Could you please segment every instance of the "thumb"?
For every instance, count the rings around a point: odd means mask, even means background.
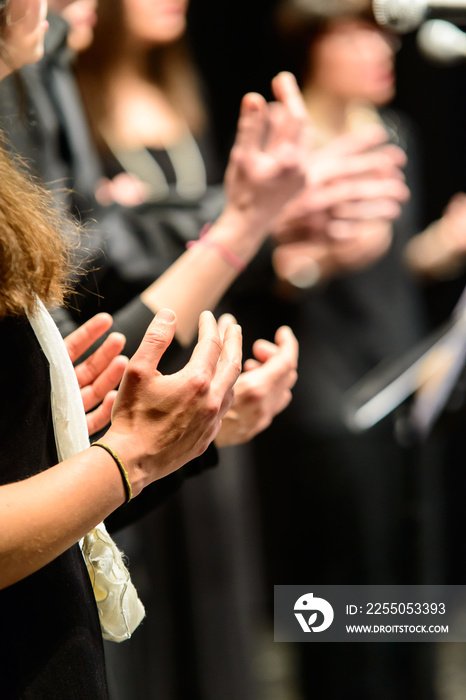
[[[164,353],[173,340],[176,327],[176,315],[171,309],[163,309],[158,312],[149,326],[139,347],[132,358],[132,366],[142,364],[141,369],[147,369],[147,366],[156,369]]]

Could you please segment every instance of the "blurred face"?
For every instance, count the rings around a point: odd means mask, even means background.
[[[186,28],[186,14],[189,0],[121,0],[123,6],[125,26],[129,34],[135,41],[152,45],[161,45],[173,42],[182,36]]]
[[[324,34],[316,40],[311,48],[312,82],[318,89],[346,100],[357,99],[366,100],[376,105],[382,105],[390,101],[394,96],[395,90],[394,67],[394,45],[390,36],[376,26],[367,21],[350,19],[337,21],[329,25]]]
[[[44,46],[44,37],[48,27],[46,19],[47,9],[47,0],[9,0],[6,9],[6,26],[2,39],[9,59],[15,69],[30,63],[34,63],[42,57]]]
[[[97,21],[97,6],[98,0],[49,0],[49,9],[57,14],[59,14],[67,21],[70,26],[67,43],[70,49],[76,52],[85,51],[91,44],[94,37],[94,27]]]

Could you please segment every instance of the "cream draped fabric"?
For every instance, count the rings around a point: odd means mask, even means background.
[[[84,537],[80,543],[93,588],[98,608],[103,637],[108,640],[118,642],[129,638],[144,617],[144,608],[131,581],[129,573],[123,561],[122,556],[102,522]],[[50,366],[51,396],[54,431],[59,461],[64,460],[89,447],[89,440],[84,412],[79,388],[73,367],[58,329],[42,303],[38,300],[37,308],[28,318]]]

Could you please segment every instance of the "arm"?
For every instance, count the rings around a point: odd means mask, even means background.
[[[299,191],[304,183],[304,165],[307,159],[309,134],[307,115],[294,79],[290,74],[281,74],[272,82],[281,111],[269,108],[261,96],[254,94],[246,95],[242,103],[236,138],[225,177],[226,205],[222,214],[209,232],[208,237],[217,247],[197,244],[178,259],[162,276],[141,295],[142,301],[154,312],[165,305],[174,309],[178,317],[177,338],[183,344],[189,344],[194,334],[197,316],[202,309],[214,307],[239,273],[239,269],[219,254],[220,247],[228,251],[238,260],[246,265],[256,253],[265,239],[271,223],[285,203]]]
[[[202,453],[217,434],[223,416],[233,401],[233,386],[240,372],[241,354],[240,330],[236,325],[229,328],[222,345],[215,321],[210,313],[204,313],[200,320],[198,343],[188,364],[178,373],[165,377],[157,371],[158,362],[173,338],[176,318],[172,312],[163,311],[153,320],[139,349],[128,365],[114,406],[112,425],[103,439],[118,454],[126,469],[135,496],[150,483],[176,470],[189,460]],[[39,569],[76,542],[124,501],[125,491],[121,476],[111,456],[103,450],[92,447],[34,477],[0,487],[0,586],[5,587]]]
[[[419,275],[435,279],[451,279],[462,273],[466,259],[466,195],[458,192],[450,201],[442,217],[431,225],[424,231],[411,239],[406,247],[405,254],[407,263],[411,270]]]

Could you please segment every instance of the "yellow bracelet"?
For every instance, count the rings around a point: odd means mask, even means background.
[[[132,489],[130,481],[127,473],[121,461],[115,452],[107,445],[101,442],[93,442],[90,446],[96,446],[100,447],[106,451],[114,460],[117,465],[122,477],[126,495],[126,499],[125,503],[129,503],[132,498]]]

